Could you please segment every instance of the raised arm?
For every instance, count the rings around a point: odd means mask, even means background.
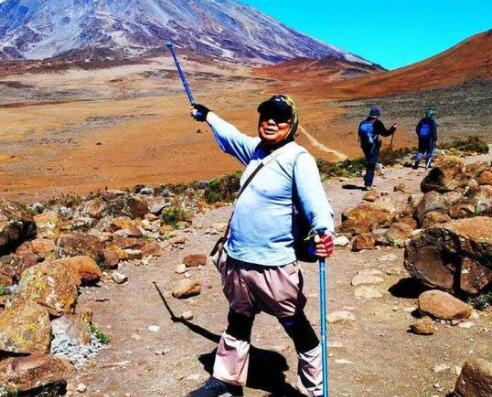
[[[322,185],[318,168],[314,159],[309,153],[305,152],[298,155],[294,167],[294,185],[300,207],[304,215],[311,226],[312,232],[319,233],[329,233],[334,234],[334,216],[332,208],[329,204],[324,190]]]
[[[225,152],[237,158],[242,164],[247,165],[251,160],[254,152],[260,141],[260,139],[247,136],[239,131],[236,127],[220,118],[220,117],[211,111],[206,106],[195,104],[191,111],[194,118],[198,121],[206,121],[212,129],[215,139],[221,149]]]

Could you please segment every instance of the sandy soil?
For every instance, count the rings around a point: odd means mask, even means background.
[[[217,237],[204,233],[211,224],[226,221],[231,210],[228,206],[197,217],[188,235],[189,241],[182,251],[167,252],[146,267],[127,266],[122,269],[129,277],[129,282],[121,287],[110,282],[83,291],[77,310],[93,309],[96,323],[112,337],[111,345],[96,358],[87,369],[75,375],[69,383],[76,386],[80,381],[89,386],[86,395],[97,397],[108,396],[182,396],[197,386],[209,376],[218,339],[226,324],[227,305],[221,291],[219,276],[212,265],[190,271],[191,277],[203,283],[203,294],[187,300],[177,300],[169,296],[173,283],[182,278],[173,272],[185,254],[208,251]],[[407,274],[403,268],[403,250],[393,248],[355,253],[340,247],[330,261],[328,271],[328,311],[349,310],[356,316],[356,322],[329,325],[330,387],[332,396],[425,397],[444,396],[453,389],[457,377],[455,366],[461,367],[466,359],[474,356],[492,358],[491,332],[492,313],[481,312],[470,329],[440,325],[439,332],[429,337],[413,335],[406,330],[414,320],[412,315],[420,289],[407,279]],[[255,323],[252,342],[255,347],[250,367],[250,376],[244,396],[298,396],[295,390],[296,357],[292,344],[274,318],[261,314]],[[375,287],[384,294],[382,298],[362,300],[355,297],[350,281],[361,269],[380,269],[384,274],[384,282]],[[343,187],[360,181],[331,181],[324,185],[339,220],[341,212],[360,201],[363,193],[357,189],[348,189]],[[377,177],[378,190],[386,192],[395,200],[404,199],[403,193],[393,193],[393,186],[403,180],[416,191],[424,172],[407,169],[387,171],[385,178]],[[312,264],[304,264],[305,290],[308,297],[307,313],[314,326],[319,328],[317,267]],[[189,322],[173,321],[172,315],[177,316],[190,309],[195,317]],[[435,373],[433,367],[445,363],[450,369]],[[159,332],[153,333],[147,329],[151,325],[160,326]]]

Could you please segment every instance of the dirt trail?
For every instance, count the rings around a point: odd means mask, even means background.
[[[109,348],[101,352],[88,369],[76,374],[70,383],[84,382],[89,387],[86,396],[182,396],[206,379],[211,371],[213,355],[218,339],[226,324],[227,305],[221,291],[219,276],[212,265],[190,271],[191,277],[203,283],[202,295],[181,302],[169,296],[173,284],[184,276],[175,274],[174,270],[185,254],[209,251],[217,237],[206,233],[211,224],[227,221],[231,207],[224,207],[197,217],[187,236],[188,240],[183,249],[167,253],[147,266],[142,267],[126,266],[121,270],[129,275],[129,282],[122,287],[106,281],[98,289],[89,288],[82,292],[78,310],[93,309],[96,323],[113,338]],[[403,268],[403,250],[391,248],[355,253],[346,248],[339,248],[328,265],[328,311],[350,310],[357,319],[351,323],[329,325],[330,357],[330,385],[332,396],[405,397],[444,396],[453,388],[456,378],[454,366],[461,366],[466,358],[473,356],[492,357],[491,343],[492,313],[481,313],[471,329],[441,326],[438,333],[429,337],[417,336],[406,332],[413,319],[411,313],[416,307],[417,292],[408,287],[407,275]],[[296,356],[291,342],[274,319],[263,314],[258,316],[254,326],[252,343],[256,348],[253,353],[250,367],[253,372],[244,396],[298,396],[295,391]],[[382,298],[364,301],[356,298],[350,281],[358,271],[367,268],[383,271],[385,281],[375,287],[384,294]],[[347,189],[346,184],[361,184],[357,181],[330,181],[324,185],[339,220],[341,212],[361,201],[363,192],[356,188]],[[416,191],[424,172],[405,169],[388,170],[384,178],[377,177],[378,190],[388,193],[394,199],[402,198],[403,193],[393,193],[393,186],[403,180]],[[304,264],[305,290],[308,297],[307,313],[313,324],[319,328],[317,267],[311,264]],[[189,323],[172,320],[171,311],[177,316],[189,309],[195,316]],[[448,364],[452,369],[437,373],[431,369],[437,364]],[[159,325],[160,331],[154,334],[148,330],[149,325]],[[156,285],[164,295],[162,299]]]
[[[335,156],[336,157],[336,161],[343,161],[349,158],[348,157],[348,156],[336,150],[328,148],[328,147],[320,142],[313,136],[309,133],[307,131],[303,126],[299,126],[300,131],[308,138],[310,144],[320,150],[326,153],[328,153]]]

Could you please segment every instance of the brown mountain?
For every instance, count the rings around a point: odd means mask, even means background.
[[[329,97],[336,98],[365,98],[394,95],[409,92],[424,91],[439,88],[443,88],[458,85],[471,80],[492,80],[492,29],[471,37],[442,53],[418,63],[389,72],[382,72],[356,79],[323,84],[322,88]],[[319,87],[319,80],[316,85]]]

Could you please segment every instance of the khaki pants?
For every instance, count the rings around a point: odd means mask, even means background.
[[[219,261],[219,270],[222,276],[223,290],[229,302],[231,311],[252,317],[263,311],[280,319],[293,316],[304,308],[306,299],[302,291],[302,275],[297,262],[280,267],[267,267],[246,263],[229,258],[224,254]],[[236,338],[224,331],[218,348],[213,372],[213,376],[229,384],[242,385],[246,383],[249,360],[250,342]],[[308,396],[322,396],[321,348],[317,347],[307,352],[297,352],[299,361],[298,370],[299,390]]]

